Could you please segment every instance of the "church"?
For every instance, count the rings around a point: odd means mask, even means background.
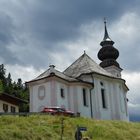
[[[119,52],[113,45],[114,43],[109,36],[106,25],[106,20],[104,23],[105,30],[104,37],[100,44],[101,48],[98,53],[98,57],[101,62],[102,63],[98,64],[85,52],[74,62],[66,69],[62,72],[56,70],[54,65],[50,65],[49,69],[47,70],[36,78],[28,82],[27,83],[30,93],[30,112],[41,112],[44,107],[52,107],[56,106],[65,108],[81,116],[95,119],[104,120],[122,120],[129,121],[129,117],[127,105],[127,91],[129,90],[126,84],[124,79],[121,78],[121,73],[122,69],[117,61],[116,61],[119,56]]]

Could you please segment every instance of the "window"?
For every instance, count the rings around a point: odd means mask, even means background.
[[[83,104],[84,106],[88,106],[88,102],[87,93],[85,88],[83,88]]]
[[[64,89],[62,87],[60,90],[61,98],[65,98]]]
[[[16,110],[14,106],[11,106],[11,112],[14,113],[16,112]]]
[[[103,108],[107,108],[106,100],[105,91],[104,89],[101,89],[101,94],[102,102],[102,106]]]
[[[103,82],[100,82],[100,85],[103,86],[104,86]]]
[[[7,104],[3,104],[3,110],[4,112],[8,112],[8,105]]]

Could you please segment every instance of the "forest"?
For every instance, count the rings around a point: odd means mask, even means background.
[[[10,73],[9,72],[6,76],[6,70],[4,64],[1,64],[0,67],[0,94],[5,93],[6,93],[19,98],[23,100],[28,101],[29,99],[29,95],[28,86],[27,88],[26,84],[23,83],[21,78],[18,78],[17,82],[13,81]],[[21,104],[19,107],[19,111],[22,112],[28,112],[29,110],[29,104],[27,103],[25,104]]]

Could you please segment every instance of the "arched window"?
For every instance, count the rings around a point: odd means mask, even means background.
[[[65,95],[64,88],[61,88],[60,90],[60,94],[61,98],[65,98]]]
[[[87,91],[84,87],[83,90],[83,104],[84,106],[88,106],[88,96]]]
[[[104,109],[107,108],[107,99],[105,91],[104,84],[103,82],[100,82],[101,88],[101,94],[102,106]]]

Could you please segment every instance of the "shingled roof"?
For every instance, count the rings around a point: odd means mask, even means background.
[[[76,78],[83,74],[94,73],[96,73],[104,75],[111,77],[115,77],[110,73],[109,73],[101,67],[92,59],[85,53],[80,57],[66,69],[63,73],[68,76],[75,78]]]
[[[73,78],[70,77],[57,70],[53,67],[54,68],[50,67],[49,69],[44,72],[34,79],[28,82],[30,82],[40,80],[44,78],[46,78],[52,75],[58,76],[58,77],[68,81],[79,81],[77,79]]]
[[[115,77],[110,73],[109,73],[100,66],[92,59],[85,53],[81,56],[73,63],[63,72],[61,72],[57,70],[56,70],[54,65],[50,65],[50,68],[44,72],[34,79],[26,83],[34,82],[32,81],[36,81],[52,76],[52,74],[58,77],[71,82],[75,81],[79,81],[78,77],[83,74],[95,73],[111,77]]]

